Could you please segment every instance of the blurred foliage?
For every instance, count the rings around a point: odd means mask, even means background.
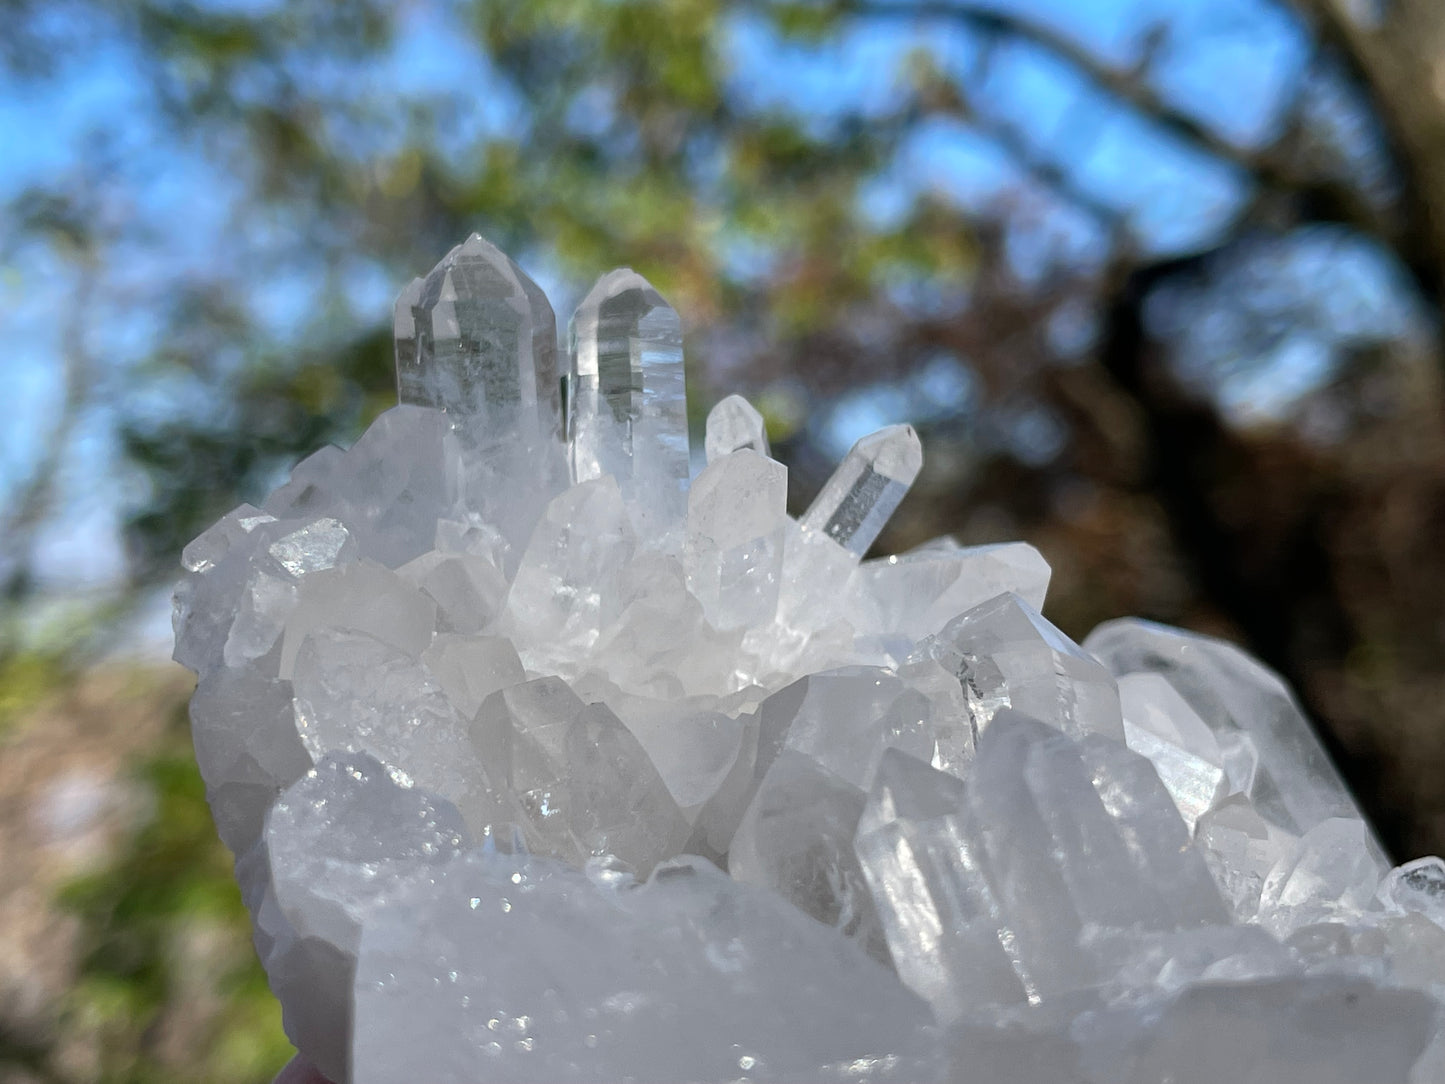
[[[72,671],[65,654],[30,651],[19,651],[0,656],[0,735],[31,710],[47,695],[67,678]]]
[[[217,841],[186,730],[183,709],[162,744],[136,770],[137,780],[153,802],[147,818],[123,840],[112,861],[64,888],[59,903],[80,921],[78,975],[62,1009],[57,1046],[78,1045],[93,1051],[94,1063],[85,1067],[85,1078],[99,1084],[177,1084],[199,1080],[221,1084],[257,1084],[270,1080],[291,1049],[281,1029],[279,1009],[249,943],[249,922],[232,874],[230,854]]]

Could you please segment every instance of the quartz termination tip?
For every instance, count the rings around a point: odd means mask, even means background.
[[[577,308],[570,325],[570,365],[567,384],[567,433],[573,481],[578,482],[612,474],[633,511],[640,535],[655,538],[680,524],[685,514],[689,459],[682,333],[679,315],[642,276],[625,267],[604,274]]]
[[[740,395],[732,394],[718,402],[709,413],[706,420],[705,439],[706,462],[710,464],[724,456],[743,449],[749,449],[763,456],[770,456],[770,449],[763,417],[757,409]]]
[[[476,233],[451,251],[425,279],[414,280],[399,297],[393,314],[399,401],[439,409],[456,416],[458,429],[476,434],[494,430],[509,431],[534,411],[540,432],[558,434],[561,427],[555,315],[543,291],[514,261]]]
[[[826,534],[859,558],[866,553],[912,485],[922,467],[922,449],[918,436],[910,425],[893,425],[862,438],[851,449],[802,518],[801,525]]]

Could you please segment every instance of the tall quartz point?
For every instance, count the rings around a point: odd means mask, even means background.
[[[423,281],[410,284],[398,299],[394,322],[399,401],[444,410],[456,417],[459,430],[477,437],[490,430],[519,431],[528,436],[526,421],[536,421],[536,433],[560,435],[561,409],[557,366],[556,317],[542,289],[508,257],[476,233],[451,251]]]
[[[689,470],[689,454],[681,321],[675,311],[645,279],[630,269],[622,268],[604,274],[574,312],[570,327],[570,368],[567,385],[567,426],[572,477],[576,483],[611,474],[633,512],[638,533],[649,542],[674,532],[685,516]]]
[[[707,416],[705,432],[705,456],[708,464],[734,452],[746,449],[764,456],[771,455],[763,416],[741,395],[729,395],[714,406]]]
[[[912,485],[922,467],[921,443],[911,425],[894,425],[860,439],[850,450],[801,519],[802,525],[829,537],[859,558],[867,552]]]

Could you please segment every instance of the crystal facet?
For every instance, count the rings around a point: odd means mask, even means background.
[[[962,686],[975,731],[983,732],[999,709],[1012,707],[1078,738],[1094,732],[1118,739],[1124,736],[1117,684],[1109,673],[1026,602],[1010,593],[983,602],[947,624],[937,635],[926,640],[922,651],[953,673]]]
[[[765,457],[771,455],[763,416],[742,396],[730,395],[718,402],[707,415],[705,433],[705,459],[709,465],[724,456],[746,449]]]
[[[922,466],[921,443],[910,425],[894,425],[860,439],[852,448],[800,520],[803,526],[824,534],[860,558],[871,546],[912,485]]]
[[[603,275],[576,309],[570,325],[570,368],[567,384],[567,425],[573,481],[578,482],[612,474],[635,514],[638,533],[649,539],[671,532],[682,521],[686,504],[689,461],[682,332],[678,315],[643,277],[624,267]]]
[[[451,251],[419,285],[411,284],[398,299],[395,326],[399,400],[444,410],[458,417],[467,428],[531,420],[540,432],[560,433],[561,413],[555,315],[543,291],[510,258],[476,233]]]

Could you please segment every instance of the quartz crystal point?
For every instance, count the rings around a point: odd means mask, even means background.
[[[907,553],[862,562],[858,572],[875,612],[866,617],[864,627],[875,625],[886,634],[900,635],[914,642],[940,630],[950,619],[1006,591],[1016,594],[1036,610],[1042,610],[1052,570],[1035,548],[1025,543],[1006,543],[964,548],[944,539]]]
[[[854,666],[811,675],[776,693],[760,706],[757,770],[760,779],[785,748],[806,755],[837,777],[866,792],[886,749],[898,748],[923,759],[932,759],[937,747],[929,700],[885,668]]]
[[[802,517],[802,525],[827,536],[858,557],[866,553],[912,485],[922,466],[921,444],[912,426],[894,425],[860,439],[852,448]]]
[[[521,652],[524,663],[535,669],[548,669],[549,661],[578,654],[597,643],[603,629],[620,615],[623,577],[638,543],[615,480],[606,476],[577,485],[552,500],[536,527],[513,580],[507,602],[507,616],[517,642],[530,647]]]
[[[1289,831],[1299,835],[1329,817],[1361,818],[1360,812],[1291,693],[1279,677],[1235,647],[1217,639],[1134,619],[1123,619],[1099,625],[1084,642],[1084,647],[1119,677],[1136,673],[1160,673],[1214,734],[1225,757],[1246,742],[1249,756],[1258,760],[1247,796],[1265,817]]]
[[[716,628],[733,628],[770,622],[776,612],[782,578],[783,549],[788,519],[786,511],[787,471],[782,465],[745,447],[714,459],[694,481],[688,493],[687,525],[684,550],[688,587],[701,603],[708,619]]]
[[[1122,740],[1124,733],[1116,681],[1098,661],[1087,654],[1020,597],[1010,593],[986,601],[954,619],[919,649],[955,675],[963,689],[974,730],[982,732],[1001,708],[1016,709],[1077,738],[1092,732]]]
[[[497,825],[515,820],[493,785],[496,781],[470,747],[466,723],[433,677],[417,659],[372,636],[349,629],[318,628],[304,641],[296,662],[294,707],[297,731],[308,752],[316,759],[328,751],[363,753],[382,763],[401,786],[418,785],[447,799],[460,809],[473,835],[482,839]]]
[[[1221,802],[1198,818],[1194,829],[1195,837],[1221,893],[1234,912],[1236,921],[1247,922],[1258,918],[1264,882],[1276,865],[1291,856],[1298,843],[1297,837],[1266,820],[1243,795],[1235,795]]]
[[[769,888],[808,915],[858,941],[873,955],[886,961],[887,951],[872,900],[852,845],[858,821],[866,802],[866,794],[856,786],[833,774],[811,757],[786,749],[773,763],[742,819],[729,849],[729,871],[736,880]]]
[[[624,267],[603,275],[577,308],[570,323],[570,367],[567,384],[567,427],[572,476],[575,483],[611,474],[634,513],[638,533],[648,541],[669,534],[682,522],[686,506],[689,458],[682,332],[678,315],[643,277]]]
[[[708,464],[740,450],[750,450],[764,457],[771,455],[763,416],[741,395],[729,395],[714,406],[707,416],[705,432],[705,456]]]
[[[1383,868],[1387,868],[1364,822],[1358,818],[1329,818],[1313,826],[1271,868],[1262,885],[1260,905],[1262,925],[1282,938],[1302,927],[1340,917],[1355,916],[1373,908]]]
[[[986,1005],[1024,1003],[1027,992],[999,933],[1008,926],[984,873],[980,836],[970,822],[963,782],[897,750],[886,752],[871,797],[859,823],[854,844],[862,871],[873,894],[894,964],[901,979],[929,1002],[940,1021],[949,1024],[970,1011]]]
[[[972,1007],[1026,1001],[1035,1004],[1092,987],[1105,975],[1099,955],[1085,938],[1106,931],[1173,931],[1226,921],[1226,913],[1201,857],[1190,849],[1187,832],[1157,778],[1140,786],[1149,764],[1112,741],[1092,735],[1079,744],[1038,721],[1004,709],[985,733],[968,781],[958,781],[894,750],[886,754],[854,844],[901,977],[932,1004],[940,1020],[953,1021]]]
[[[489,428],[532,430],[541,433],[560,434],[561,414],[555,315],[543,291],[510,258],[476,233],[451,251],[418,286],[414,281],[397,300],[395,326],[398,389],[400,402],[435,408],[452,414],[461,428],[479,436]]]
[[[703,838],[693,837],[703,847],[714,818],[728,818],[734,806],[740,807],[752,776],[757,741],[756,722],[751,716],[737,717],[716,709],[722,705],[708,697],[669,701],[614,694],[609,703],[649,757],[688,822],[702,826]],[[711,849],[721,853],[727,849],[727,839]]]
[[[604,704],[586,705],[560,678],[550,677],[515,685],[492,694],[482,705],[471,727],[472,746],[495,780],[509,789],[526,814],[532,848],[580,864],[590,856],[612,855],[634,870],[647,872],[661,859],[676,854],[691,832],[667,786],[635,737]]]
[[[1189,829],[1231,789],[1227,784],[1222,752],[1211,731],[1165,679],[1154,673],[1127,674],[1118,681],[1127,747],[1150,759]]]
[[[1445,861],[1437,856],[1429,856],[1406,863],[1394,870],[1382,881],[1379,891],[1380,899],[1386,907],[1403,912],[1416,912],[1430,917],[1435,924],[1445,930]]]

